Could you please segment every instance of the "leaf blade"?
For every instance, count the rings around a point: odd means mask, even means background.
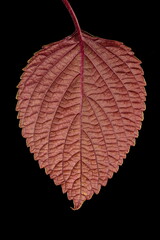
[[[146,93],[144,88],[145,84],[143,76],[143,71],[140,66],[140,62],[134,55],[130,48],[117,41],[109,40],[91,36],[83,32],[84,55],[80,50],[78,37],[76,33],[58,42],[44,47],[41,51],[36,53],[30,60],[22,76],[17,96],[18,101],[17,106],[18,116],[22,129],[22,134],[27,140],[27,144],[41,168],[45,168],[46,174],[49,174],[56,184],[62,186],[62,191],[67,193],[68,199],[73,200],[74,204],[74,209],[79,209],[85,200],[90,199],[94,193],[98,194],[101,187],[107,184],[108,179],[112,177],[114,172],[117,172],[131,146],[135,144],[135,139],[138,135],[143,117],[143,112],[145,109],[145,99]]]

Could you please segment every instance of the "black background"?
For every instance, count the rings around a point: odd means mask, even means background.
[[[158,153],[159,143],[158,135],[159,129],[159,117],[160,63],[159,58],[160,54],[159,27],[160,20],[158,10],[159,6],[153,1],[117,1],[69,0],[75,11],[82,29],[96,36],[120,41],[131,48],[142,62],[147,84],[147,98],[143,124],[135,147],[131,147],[131,149],[119,170],[108,183],[106,187],[103,187],[98,195],[94,195],[91,200],[85,202],[81,209],[77,211],[71,210],[72,202],[68,200],[66,194],[62,194],[61,186],[55,186],[53,182],[38,165],[27,147],[19,129],[15,111],[16,101],[15,97],[17,91],[16,86],[19,82],[22,69],[26,65],[29,58],[44,45],[62,39],[74,31],[74,26],[68,13],[61,0],[46,0],[44,1],[14,1],[4,8],[3,26],[5,30],[3,36],[5,43],[1,45],[1,49],[5,50],[4,65],[5,77],[4,81],[6,85],[4,90],[5,96],[1,102],[4,107],[3,114],[6,126],[5,130],[3,155],[2,160],[7,165],[1,170],[4,174],[5,192],[4,196],[5,202],[4,206],[7,225],[14,226],[13,231],[18,235],[19,229],[23,229],[23,234],[31,233],[33,228],[37,232],[54,233],[59,226],[62,230],[58,233],[63,234],[63,228],[70,237],[75,229],[79,237],[83,237],[87,234],[101,232],[107,236],[110,231],[112,235],[118,234],[129,237],[141,233],[149,233],[151,225],[159,210],[156,205],[159,189],[158,184],[159,157]],[[129,235],[127,235],[126,229],[129,229]],[[69,227],[64,228],[65,224]]]

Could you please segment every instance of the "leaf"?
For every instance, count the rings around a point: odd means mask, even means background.
[[[94,193],[98,194],[101,187],[107,184],[108,179],[112,177],[114,172],[117,172],[131,146],[135,144],[135,139],[138,135],[145,108],[145,82],[143,76],[143,71],[140,65],[141,62],[136,58],[130,48],[117,41],[108,40],[92,36],[82,31],[75,14],[68,1],[69,0],[61,0],[69,11],[75,26],[75,32],[70,36],[58,42],[44,46],[42,50],[38,52],[29,60],[19,83],[17,97],[18,101],[17,106],[18,116],[22,130],[22,135],[26,138],[27,144],[41,168],[45,168],[45,172],[54,180],[55,184],[62,186],[63,193],[67,192],[68,198],[74,202],[74,209],[79,209],[85,200],[90,199]]]
[[[108,179],[112,177],[114,172],[117,172],[131,146],[135,144],[135,139],[138,135],[145,108],[145,99],[146,93],[144,88],[145,84],[143,76],[143,71],[140,65],[141,62],[136,58],[130,48],[117,41],[108,40],[92,36],[84,32],[82,33],[84,49],[84,56],[82,57],[79,44],[79,37],[77,31],[75,33],[58,42],[44,46],[42,50],[38,52],[29,60],[28,64],[25,68],[18,87],[19,88],[17,96],[18,101],[17,106],[18,116],[22,130],[22,134],[26,139],[31,152],[34,153],[34,158],[38,161],[41,168],[45,168],[45,172],[50,175],[56,185],[61,185],[63,193],[67,193],[68,199],[74,201],[74,209],[80,208],[83,202],[91,198],[94,193],[98,194],[101,187],[107,184]]]

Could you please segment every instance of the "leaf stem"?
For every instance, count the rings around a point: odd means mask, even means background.
[[[69,12],[74,24],[76,30],[78,34],[81,41],[82,41],[83,36],[82,38],[82,32],[77,18],[69,2],[67,1],[69,0],[62,0],[62,1],[66,7]]]

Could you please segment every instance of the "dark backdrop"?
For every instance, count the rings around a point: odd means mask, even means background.
[[[19,234],[19,229],[23,229],[23,234],[31,233],[31,229],[38,225],[36,232],[46,231],[54,233],[58,226],[63,230],[63,225],[69,226],[66,231],[71,237],[75,229],[78,233],[78,237],[83,236],[83,230],[87,233],[96,232],[97,226],[101,226],[98,231],[106,235],[109,233],[127,235],[124,229],[129,229],[129,238],[134,234],[149,232],[151,223],[159,210],[156,205],[158,194],[158,182],[159,156],[158,152],[159,144],[159,110],[160,68],[159,19],[158,6],[152,1],[116,1],[69,0],[76,13],[82,29],[94,35],[109,39],[117,40],[132,48],[136,56],[141,60],[147,84],[147,108],[144,115],[144,121],[135,147],[131,147],[131,149],[119,170],[108,183],[106,187],[102,187],[99,195],[94,195],[90,201],[86,201],[79,211],[71,211],[72,202],[68,200],[66,195],[62,194],[61,186],[55,186],[52,180],[45,174],[44,170],[40,170],[38,164],[30,153],[21,134],[15,112],[16,101],[15,97],[17,91],[16,86],[19,82],[22,69],[26,65],[29,58],[44,45],[61,39],[74,32],[74,26],[66,9],[60,0],[47,0],[43,1],[13,1],[4,7],[3,27],[6,33],[2,36],[6,43],[0,47],[5,51],[5,61],[4,65],[5,73],[5,97],[2,101],[4,108],[3,116],[6,124],[4,142],[4,154],[1,160],[6,163],[6,167],[1,170],[4,172],[5,194],[6,223],[15,226],[13,231]]]

